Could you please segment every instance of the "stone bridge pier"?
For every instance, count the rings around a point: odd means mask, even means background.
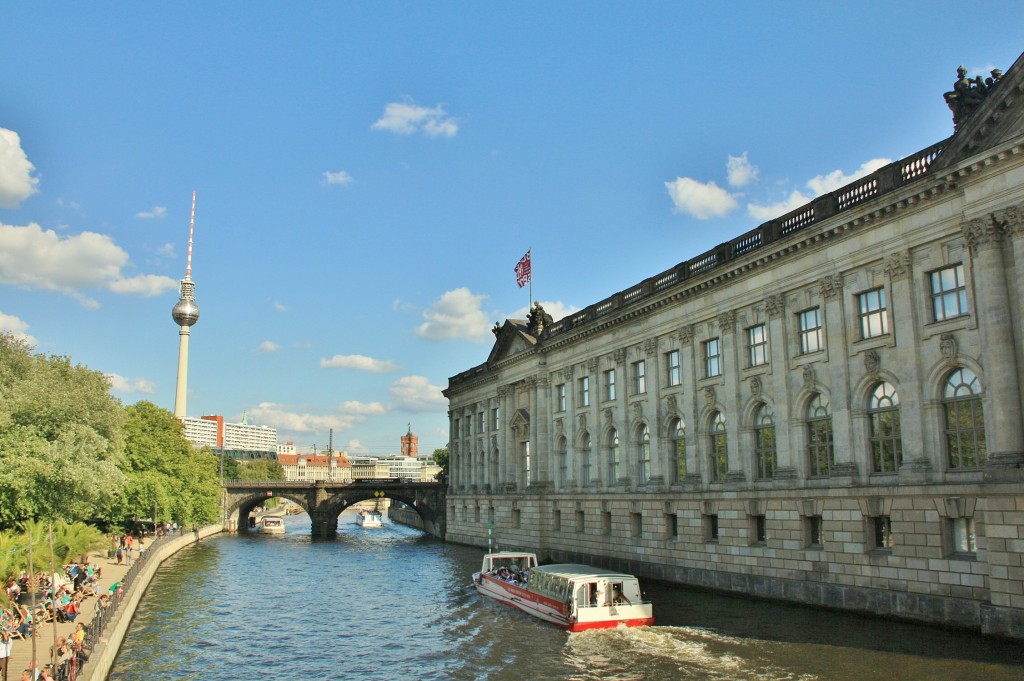
[[[223,482],[225,528],[245,528],[249,512],[274,497],[287,498],[302,507],[310,516],[312,537],[333,538],[337,532],[339,515],[352,505],[361,501],[383,497],[406,504],[417,512],[423,521],[424,531],[443,540],[445,536],[446,487],[440,483],[405,482],[389,480],[362,480],[346,483],[319,481],[310,482],[266,481],[227,481]]]

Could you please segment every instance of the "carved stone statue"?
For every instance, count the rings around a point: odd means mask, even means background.
[[[977,76],[973,79],[967,77],[967,69],[962,65],[957,68],[958,79],[954,83],[952,91],[944,93],[944,98],[953,114],[954,132],[960,127],[978,107],[990,91],[997,86],[1002,76],[1002,71],[998,69],[992,69],[990,77],[983,80],[981,76]]]
[[[553,324],[553,317],[545,312],[538,300],[528,314],[528,329],[534,336],[539,337],[543,335],[545,329]]]

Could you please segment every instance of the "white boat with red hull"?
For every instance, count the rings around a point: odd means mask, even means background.
[[[482,594],[573,632],[595,629],[652,625],[654,621],[651,603],[643,600],[637,577],[578,564],[557,564],[538,566],[535,554],[522,552],[499,552],[485,554],[480,572],[473,574],[475,588]]]

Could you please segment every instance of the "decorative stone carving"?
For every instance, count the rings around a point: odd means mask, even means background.
[[[553,317],[545,312],[539,301],[534,304],[528,315],[527,319],[528,323],[528,329],[535,337],[539,337],[543,336],[546,328],[550,327],[553,323]]]
[[[834,300],[841,294],[843,286],[843,278],[841,274],[826,275],[819,280],[819,294],[827,301]]]
[[[647,339],[644,343],[644,351],[648,357],[650,357],[656,354],[658,345],[657,340],[652,338],[653,339]]]
[[[694,325],[689,325],[679,329],[678,334],[680,345],[686,345],[692,343],[694,336]]]
[[[550,378],[546,375],[536,377],[536,386],[543,389],[546,389],[550,387]]]
[[[501,329],[501,325],[497,322],[495,322],[495,323],[491,330],[495,337],[499,337]]]
[[[592,374],[596,371],[598,365],[598,361],[595,357],[588,360],[586,365],[588,372]]]
[[[802,368],[802,377],[805,385],[809,387],[813,386],[815,383],[815,372],[812,364],[805,364]]]
[[[870,375],[876,375],[880,368],[881,359],[879,353],[875,350],[871,349],[864,353],[864,361],[865,371]]]
[[[634,419],[638,420],[643,418],[643,406],[642,402],[633,402]]]
[[[562,378],[567,381],[569,381],[573,378],[574,372],[574,367],[571,365],[562,369]]]
[[[764,299],[765,310],[769,318],[776,318],[783,314],[785,307],[784,297],[781,295],[769,295]]]
[[[674,415],[678,413],[678,409],[677,400],[674,395],[671,395],[666,398],[666,410],[669,415]]]
[[[507,396],[509,392],[509,387],[506,385],[502,385],[497,388],[497,394],[499,398],[503,398]]]
[[[559,418],[554,420],[555,434],[557,435],[561,435],[563,430],[563,419]]]
[[[999,226],[990,217],[983,218],[973,218],[963,225],[962,231],[965,239],[971,251],[975,252],[979,247],[997,245],[1002,241],[1003,233]]]
[[[578,418],[578,426],[581,432],[587,431],[587,419],[586,414],[579,414],[577,418]]]
[[[715,388],[712,386],[706,386],[703,390],[705,400],[706,404],[709,409],[714,409],[716,405],[717,399]]]
[[[952,91],[942,94],[953,115],[954,131],[957,131],[981,104],[985,98],[999,83],[1003,75],[1001,69],[994,69],[990,71],[990,77],[984,79],[979,75],[972,79],[967,77],[967,69],[962,65],[957,68],[958,79],[954,83]]]
[[[940,340],[940,352],[945,362],[951,365],[956,363],[958,352],[958,345],[955,336],[951,333],[946,333],[941,335]]]
[[[615,350],[612,354],[613,360],[616,366],[623,366],[625,362],[626,358],[626,351],[620,348]]]
[[[607,426],[611,426],[613,423],[613,411],[610,407],[602,411],[605,418],[605,422]]]
[[[759,377],[755,376],[750,381],[750,385],[751,393],[755,398],[760,396],[762,392],[762,382]]]
[[[719,328],[722,333],[732,333],[735,328],[735,323],[736,315],[735,311],[726,311],[719,314],[718,319],[718,324]]]
[[[1005,232],[1012,237],[1024,235],[1024,206],[1012,206],[1003,210],[995,212],[993,215],[994,219],[1001,224]]]
[[[909,251],[903,251],[889,254],[885,259],[884,270],[887,276],[893,281],[908,278],[911,270],[911,259]]]

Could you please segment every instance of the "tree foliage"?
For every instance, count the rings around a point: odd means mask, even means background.
[[[238,463],[238,480],[258,481],[283,480],[285,476],[282,466],[278,461],[269,459],[255,459]]]
[[[437,478],[440,480],[444,480],[448,478],[450,456],[448,447],[434,449],[432,456],[434,463],[441,467],[441,471]]]

